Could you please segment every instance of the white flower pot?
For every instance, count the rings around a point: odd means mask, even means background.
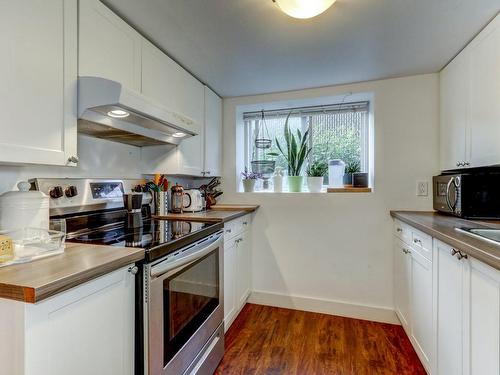
[[[244,192],[253,192],[255,187],[256,180],[254,179],[243,179],[242,182],[243,182]]]
[[[307,177],[307,183],[309,191],[309,192],[313,193],[317,193],[321,192],[323,184],[323,177]]]

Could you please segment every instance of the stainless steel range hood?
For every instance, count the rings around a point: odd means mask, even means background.
[[[100,138],[141,147],[166,144],[176,145],[186,138],[196,135],[199,125],[192,120],[170,110],[139,93],[126,88],[118,82],[98,77],[78,77],[78,132]]]

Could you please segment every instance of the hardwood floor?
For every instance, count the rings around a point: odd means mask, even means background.
[[[269,375],[288,374],[313,375],[317,374],[348,375],[394,375],[425,375],[426,373],[401,326],[300,311],[257,305],[247,304],[226,334],[226,349],[224,357],[215,374],[219,375],[228,374],[264,374]]]

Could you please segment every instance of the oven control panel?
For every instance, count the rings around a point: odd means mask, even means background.
[[[144,182],[143,180],[135,179],[112,180],[110,179],[87,179],[59,178],[40,179],[36,178],[29,181],[31,184],[31,190],[37,190],[42,192],[50,197],[50,202],[51,216],[55,216],[68,214],[106,209],[123,208],[123,194],[131,191],[136,186]],[[151,201],[151,197],[149,193],[144,193],[143,203],[146,204]]]

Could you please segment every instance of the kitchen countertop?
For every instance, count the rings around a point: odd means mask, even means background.
[[[259,206],[257,205],[231,205],[217,205],[207,211],[195,212],[194,213],[186,212],[179,214],[172,213],[162,216],[157,216],[158,218],[172,220],[194,221],[201,222],[212,222],[216,223],[223,222],[227,222],[257,210]]]
[[[442,241],[459,250],[499,270],[500,270],[500,245],[496,245],[470,236],[455,230],[455,227],[480,228],[479,227],[500,229],[500,221],[468,220],[462,219],[433,212],[407,211],[391,211],[391,216],[430,235],[435,238]]]
[[[31,303],[36,303],[56,294],[128,265],[144,259],[144,250],[135,248],[125,248],[70,243],[66,243],[66,249],[65,253],[27,263],[12,265],[0,268],[0,297]]]

